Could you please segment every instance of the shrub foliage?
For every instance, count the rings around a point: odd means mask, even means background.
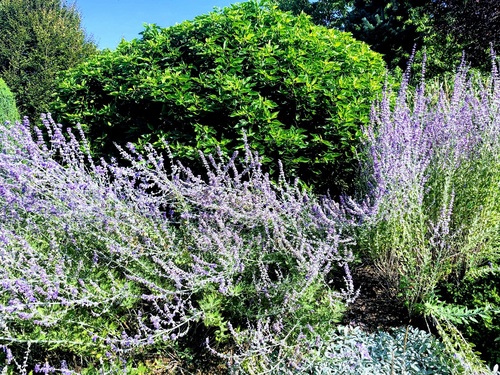
[[[222,9],[169,28],[163,28],[153,25],[146,26],[141,39],[121,43],[115,52],[106,51],[69,72],[59,81],[52,114],[61,122],[82,124],[97,152],[110,152],[112,141],[122,144],[129,141],[141,145],[148,141],[161,148],[160,138],[166,138],[176,156],[193,159],[199,149],[208,152],[220,147],[223,153],[242,147],[242,132],[246,132],[250,146],[264,157],[263,163],[277,173],[277,160],[282,160],[286,170],[308,182],[330,184],[341,166],[345,175],[354,156],[355,145],[361,134],[361,126],[368,123],[371,102],[385,80],[385,68],[382,58],[363,43],[355,41],[349,34],[313,25],[306,14],[296,17],[278,10],[267,2],[250,1]]]
[[[373,50],[382,54],[390,69],[404,70],[415,46],[420,50],[427,50],[427,77],[434,77],[449,72],[458,65],[461,54],[465,53],[472,67],[480,69],[486,73],[489,69],[490,44],[498,51],[497,31],[500,25],[500,3],[495,0],[435,0],[431,1],[409,0],[274,0],[279,8],[297,14],[304,12],[310,15],[314,23],[351,32],[356,39],[368,43]],[[417,61],[421,61],[422,54],[420,52]]]

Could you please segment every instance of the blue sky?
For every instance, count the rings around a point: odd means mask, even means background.
[[[190,20],[199,15],[205,14],[211,11],[216,7],[223,7],[245,0],[76,0],[76,5],[82,17],[82,26],[93,39],[100,49],[109,48],[114,49],[122,39],[129,40],[139,37],[138,33],[143,30],[143,23],[155,23],[163,27],[171,26],[186,20]]]

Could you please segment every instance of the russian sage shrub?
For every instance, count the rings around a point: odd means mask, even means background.
[[[265,360],[270,351],[286,351],[300,347],[297,336],[319,337],[338,323],[345,308],[357,295],[349,271],[351,239],[342,232],[342,219],[333,209],[281,177],[279,184],[273,184],[262,171],[259,157],[248,149],[242,159],[235,155],[225,162],[200,154],[207,171],[203,179],[181,164],[169,163],[149,147],[146,154],[137,153],[132,145],[120,151],[129,164],[122,167],[114,161],[92,161],[83,131],[77,135],[53,122],[50,117],[44,118],[42,130],[25,121],[9,128],[2,125],[0,133],[0,304],[0,346],[6,354],[0,360],[18,371],[22,370],[24,354],[28,348],[36,347],[35,356],[27,363],[32,367],[63,370],[121,363],[138,367],[141,360],[170,351],[192,338],[193,331],[211,352],[226,357],[225,348],[235,344],[240,349],[233,356],[243,365]],[[344,274],[343,284],[332,284],[333,275]],[[257,334],[261,351],[249,351]]]
[[[393,109],[387,94],[374,110],[371,126],[367,129],[369,162],[366,175],[368,196],[363,206],[352,207],[365,213],[361,239],[362,248],[377,264],[384,274],[400,290],[411,305],[431,295],[438,283],[452,273],[464,273],[483,262],[498,258],[500,191],[498,187],[500,180],[500,118],[499,114],[500,88],[496,69],[487,84],[469,74],[463,64],[456,76],[453,90],[449,96],[443,90],[436,101],[434,93],[426,94],[424,81],[412,95],[412,102],[408,101],[407,75]]]
[[[499,260],[500,222],[500,88],[498,71],[494,63],[491,76],[487,79],[470,73],[463,63],[457,72],[451,92],[427,93],[424,80],[411,95],[408,86],[409,74],[405,75],[396,103],[391,105],[390,93],[386,93],[380,103],[374,107],[371,126],[367,129],[367,148],[368,160],[363,178],[366,184],[367,197],[359,203],[347,198],[345,207],[358,219],[357,238],[361,252],[374,262],[394,294],[404,299],[411,314],[430,315],[451,351],[460,347],[460,354],[471,353],[468,359],[478,368],[482,365],[475,358],[469,344],[464,342],[454,324],[464,310],[458,306],[440,307],[437,286],[452,277],[459,281],[490,262]]]

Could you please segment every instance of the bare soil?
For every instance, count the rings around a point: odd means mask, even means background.
[[[391,289],[389,285],[385,284],[376,269],[371,265],[361,265],[351,269],[354,285],[361,290],[359,296],[349,307],[344,317],[343,324],[348,324],[357,326],[369,332],[373,332],[383,330],[388,330],[392,328],[404,326],[411,324],[411,319],[406,308],[400,300],[396,297],[396,293]]]

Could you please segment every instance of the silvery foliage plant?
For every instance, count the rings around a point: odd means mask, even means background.
[[[307,374],[316,375],[343,375],[358,374],[362,375],[375,374],[385,375],[398,374],[410,375],[433,374],[449,375],[456,374],[459,369],[459,362],[447,353],[443,345],[427,332],[411,327],[403,327],[387,331],[367,332],[358,327],[348,326],[340,326],[331,332],[330,337],[319,344],[316,348],[321,355],[311,362]]]

